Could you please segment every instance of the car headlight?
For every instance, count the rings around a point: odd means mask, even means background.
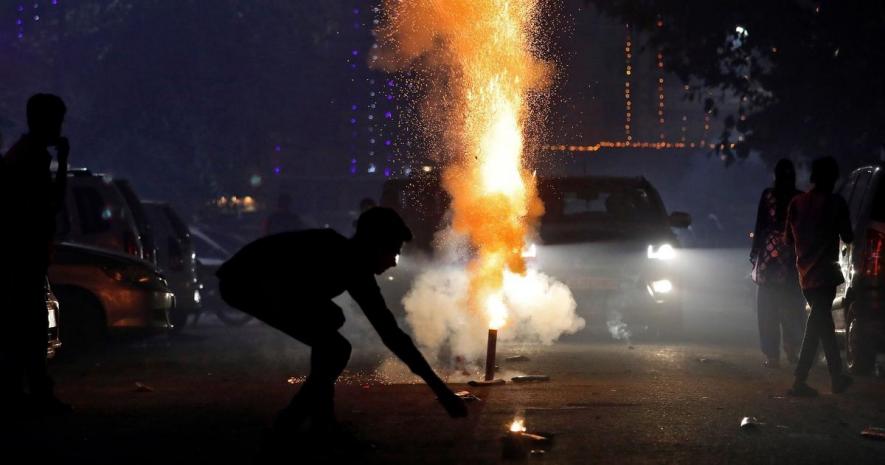
[[[665,294],[670,293],[673,289],[672,282],[666,279],[659,280],[651,282],[651,287],[655,294]]]
[[[536,258],[537,256],[537,247],[535,243],[530,243],[527,247],[523,249],[522,253],[522,257],[525,258]]]
[[[656,247],[649,244],[647,251],[647,257],[650,259],[654,259],[658,260],[667,261],[674,259],[676,256],[676,249],[671,245],[666,243]]]

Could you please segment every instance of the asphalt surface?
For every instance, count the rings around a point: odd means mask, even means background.
[[[13,425],[13,433],[2,435],[7,459],[13,449],[30,453],[42,463],[134,464],[311,463],[410,464],[474,464],[511,463],[502,457],[502,439],[515,416],[524,416],[529,431],[553,433],[554,445],[542,455],[529,455],[528,463],[565,464],[622,463],[885,463],[885,443],[861,437],[860,432],[868,426],[885,426],[885,378],[859,378],[846,394],[831,395],[824,365],[815,366],[810,383],[822,392],[816,400],[784,397],[791,380],[791,368],[763,369],[756,339],[752,286],[736,286],[745,276],[745,253],[729,254],[728,266],[697,256],[691,262],[707,277],[688,290],[693,298],[686,301],[686,339],[669,341],[653,340],[615,341],[605,337],[571,336],[551,346],[499,345],[499,376],[506,379],[518,374],[546,374],[550,382],[473,388],[462,383],[481,375],[446,372],[454,390],[467,389],[481,399],[470,403],[470,417],[458,420],[449,419],[432,394],[381,346],[361,315],[349,315],[343,332],[354,341],[354,356],[337,389],[337,413],[349,434],[330,442],[296,436],[274,443],[268,431],[275,412],[285,406],[309,369],[308,349],[259,323],[233,329],[208,316],[179,336],[115,341],[99,352],[72,360],[58,360],[51,363],[59,397],[75,406],[75,413],[67,417],[34,419]],[[739,428],[743,417],[755,417],[757,425],[748,429]],[[520,354],[529,358],[524,362],[506,362],[505,357]],[[715,280],[708,270],[720,270]]]
[[[885,379],[863,378],[845,395],[830,395],[823,365],[816,367],[810,383],[823,391],[820,398],[796,400],[782,396],[791,379],[789,369],[772,370],[761,367],[755,347],[704,342],[616,341],[594,340],[566,342],[550,346],[501,346],[499,356],[527,355],[528,362],[500,362],[502,378],[519,373],[550,375],[550,382],[477,388],[455,383],[455,389],[468,389],[482,400],[470,403],[470,418],[450,420],[427,388],[410,377],[403,367],[369,341],[357,347],[355,356],[337,391],[338,415],[358,441],[333,447],[293,440],[284,451],[284,462],[434,464],[504,462],[500,440],[513,417],[523,414],[529,430],[554,433],[554,446],[542,456],[529,456],[529,462],[558,464],[599,463],[882,463],[885,443],[862,438],[859,433],[867,426],[885,426]],[[72,416],[26,422],[14,440],[17,447],[31,447],[51,463],[251,463],[262,462],[269,448],[267,432],[275,410],[285,405],[308,368],[307,350],[259,324],[231,329],[209,320],[180,337],[114,342],[103,352],[72,362],[52,363],[60,397],[77,407]],[[738,427],[743,417],[754,416],[761,424],[746,431]]]

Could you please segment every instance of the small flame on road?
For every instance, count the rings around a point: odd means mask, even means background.
[[[511,423],[510,428],[510,432],[517,433],[526,432],[525,420],[521,418],[517,418]]]

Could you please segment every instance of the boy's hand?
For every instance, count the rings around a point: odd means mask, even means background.
[[[465,401],[456,395],[450,390],[446,388],[445,392],[438,392],[438,399],[451,418],[462,418],[467,417],[468,413],[467,407]]]

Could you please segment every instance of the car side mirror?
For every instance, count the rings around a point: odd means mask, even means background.
[[[691,215],[687,213],[683,212],[672,212],[669,217],[669,222],[671,227],[683,229],[687,228],[691,225],[692,221]]]

